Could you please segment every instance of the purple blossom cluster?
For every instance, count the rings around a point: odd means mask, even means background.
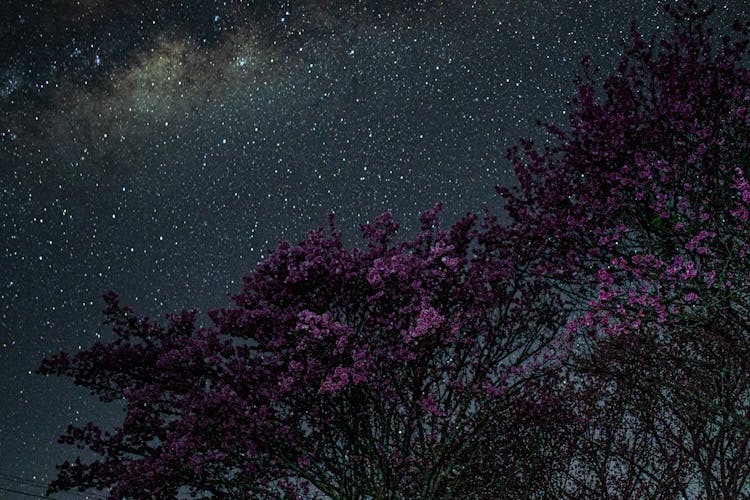
[[[136,316],[111,293],[106,296],[108,318],[118,339],[109,344],[98,343],[71,358],[64,353],[44,361],[41,372],[67,375],[108,401],[125,400],[128,411],[122,428],[109,435],[92,424],[83,430],[71,427],[63,442],[81,442],[105,456],[92,464],[63,464],[51,492],[73,487],[110,488],[112,497],[173,496],[184,486],[194,492],[237,497],[273,497],[313,490],[332,497],[374,495],[395,492],[410,496],[454,495],[473,482],[478,469],[488,475],[520,464],[541,450],[521,446],[523,432],[514,437],[518,449],[509,448],[510,426],[533,428],[548,417],[543,390],[531,392],[542,372],[557,360],[540,356],[554,331],[547,324],[556,314],[561,320],[564,304],[539,281],[522,277],[523,256],[510,252],[497,221],[488,216],[479,224],[477,215],[469,214],[445,231],[439,227],[439,205],[422,215],[422,230],[413,241],[393,242],[398,226],[387,213],[362,229],[366,249],[346,249],[332,219],[329,231],[313,230],[300,245],[283,244],[244,281],[243,291],[232,298],[235,306],[211,312],[212,327],[197,327],[195,311],[169,317],[166,327]],[[544,307],[551,313],[532,331],[527,331],[531,311]],[[508,479],[502,476],[484,485],[490,491]],[[469,445],[482,434],[483,447]]]
[[[362,227],[363,247],[346,248],[331,216],[328,230],[313,230],[297,246],[284,242],[246,278],[231,307],[210,312],[211,326],[197,326],[195,310],[168,317],[165,325],[138,316],[107,293],[105,314],[117,338],[71,355],[63,353],[44,360],[39,372],[67,376],[107,402],[125,402],[123,425],[108,433],[93,424],[69,428],[61,442],[88,448],[102,457],[92,463],[63,463],[49,491],[107,489],[112,498],[174,497],[179,492],[230,498],[328,497],[335,498],[740,498],[750,495],[750,273],[748,269],[750,190],[750,71],[747,67],[748,25],[739,23],[719,43],[706,23],[712,12],[688,0],[667,9],[675,22],[670,38],[645,40],[634,27],[617,69],[599,90],[585,57],[568,127],[546,124],[556,143],[538,151],[529,140],[508,151],[519,181],[517,189],[496,188],[505,199],[509,223],[489,214],[468,214],[445,230],[439,223],[440,204],[421,215],[421,229],[411,240],[396,242],[397,224],[389,213]]]

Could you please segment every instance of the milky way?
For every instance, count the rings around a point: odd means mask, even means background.
[[[670,22],[655,2],[489,0],[446,2],[412,2],[398,10],[376,1],[241,2],[173,1],[67,1],[14,2],[5,8],[0,65],[0,183],[0,386],[4,410],[0,415],[0,498],[15,498],[8,488],[38,494],[54,475],[54,466],[77,452],[55,442],[69,422],[119,421],[121,409],[104,406],[67,381],[33,374],[43,356],[112,338],[102,324],[102,292],[113,289],[140,313],[156,316],[194,306],[203,312],[228,304],[227,293],[239,291],[240,279],[282,239],[299,241],[308,229],[326,225],[326,215],[332,210],[349,244],[358,243],[358,226],[391,209],[406,235],[416,228],[418,214],[442,200],[445,224],[486,204],[493,213],[501,213],[494,185],[514,182],[504,151],[521,136],[545,140],[536,119],[564,122],[581,54],[589,52],[605,74],[616,66],[620,40],[628,35],[631,18],[637,18],[644,33],[663,32]],[[720,3],[716,21],[748,17],[746,5]]]

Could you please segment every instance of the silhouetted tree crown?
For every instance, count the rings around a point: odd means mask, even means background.
[[[103,400],[127,405],[122,425],[107,433],[93,423],[69,429],[60,441],[95,451],[100,460],[62,464],[49,492],[87,488],[107,489],[112,498],[174,497],[180,493],[233,498],[326,497],[337,498],[738,498],[750,495],[750,345],[748,274],[750,195],[750,72],[747,67],[748,25],[736,22],[731,34],[718,39],[706,25],[713,11],[688,0],[667,9],[675,24],[666,40],[644,39],[634,26],[616,71],[599,86],[585,57],[568,125],[546,124],[555,142],[540,151],[528,140],[508,152],[519,182],[515,189],[499,187],[509,217],[468,214],[445,230],[439,223],[440,204],[421,215],[421,230],[410,240],[395,242],[398,225],[389,213],[362,227],[362,248],[346,248],[333,220],[295,246],[284,241],[246,277],[231,306],[210,313],[211,325],[199,326],[195,310],[169,316],[164,324],[136,315],[111,292],[105,295],[107,320],[116,338],[71,355],[63,353],[44,360],[39,372],[68,376]]]

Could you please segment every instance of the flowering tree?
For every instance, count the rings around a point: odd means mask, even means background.
[[[547,369],[554,361],[544,350],[564,319],[565,308],[544,282],[524,275],[524,255],[508,250],[499,225],[488,215],[478,228],[476,215],[468,215],[447,230],[438,228],[438,207],[422,215],[422,230],[414,240],[396,244],[392,239],[398,227],[387,212],[372,225],[361,226],[367,249],[346,249],[332,222],[330,232],[312,231],[301,245],[283,244],[247,278],[232,307],[209,313],[214,326],[197,327],[195,311],[170,317],[166,327],[135,315],[112,294],[106,295],[108,320],[118,338],[110,344],[98,344],[71,357],[64,353],[43,361],[41,373],[67,375],[106,401],[126,401],[124,425],[107,434],[93,424],[69,430],[61,441],[89,448],[104,457],[92,463],[64,463],[50,491],[78,488],[109,488],[113,497],[172,497],[180,490],[231,497],[323,494],[334,498],[387,497],[431,498],[469,494],[490,497],[501,491],[514,498],[536,487],[550,468],[559,416],[549,413],[555,396],[546,390]]]
[[[540,152],[529,143],[510,152],[521,184],[517,190],[499,189],[506,198],[516,237],[539,249],[534,271],[568,296],[577,298],[577,314],[565,333],[572,336],[568,392],[581,418],[589,422],[586,432],[570,443],[572,460],[560,473],[569,497],[672,498],[678,493],[691,498],[735,498],[750,495],[750,303],[748,266],[750,184],[746,181],[750,167],[750,72],[747,67],[748,26],[735,22],[733,37],[725,36],[717,47],[707,21],[713,10],[700,11],[692,0],[668,10],[675,22],[670,39],[646,42],[634,29],[616,73],[605,80],[603,96],[598,94],[586,60],[568,131],[551,124],[547,128],[560,142]]]
[[[41,373],[67,375],[106,401],[125,401],[124,424],[108,434],[92,424],[71,428],[61,441],[90,449],[103,457],[92,463],[64,463],[50,490],[109,488],[113,497],[165,497],[181,491],[232,498],[324,495],[335,498],[499,498],[737,498],[750,495],[750,273],[747,262],[750,245],[750,72],[747,67],[748,26],[735,22],[734,33],[717,43],[707,24],[711,13],[688,0],[669,10],[675,24],[669,39],[646,41],[634,28],[616,73],[607,78],[600,93],[586,58],[568,128],[547,125],[557,142],[539,152],[530,141],[508,152],[520,182],[516,189],[500,188],[511,222],[469,214],[445,231],[438,224],[439,206],[423,214],[420,233],[400,244],[394,238],[398,226],[388,213],[363,228],[364,248],[347,249],[331,220],[329,232],[313,231],[298,245],[283,243],[247,277],[232,307],[210,313],[211,326],[198,326],[195,311],[172,316],[164,326],[121,306],[113,293],[105,297],[116,340],[69,356],[63,352],[42,362]]]

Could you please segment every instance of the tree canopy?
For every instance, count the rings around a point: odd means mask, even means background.
[[[64,352],[43,361],[39,372],[67,376],[105,401],[126,403],[123,425],[107,433],[94,424],[70,428],[60,441],[88,448],[102,457],[90,463],[63,463],[49,490],[108,489],[111,497],[171,497],[180,493],[237,498],[317,497],[346,498],[675,498],[735,498],[750,495],[750,337],[747,257],[750,250],[750,71],[747,67],[748,25],[736,21],[730,34],[718,39],[707,25],[713,11],[688,0],[669,10],[675,25],[666,40],[645,39],[634,26],[616,71],[601,84],[585,56],[568,124],[545,124],[555,143],[540,150],[528,140],[507,152],[518,179],[517,188],[497,187],[506,202],[507,217],[470,213],[446,229],[439,224],[440,204],[422,214],[420,231],[410,240],[396,242],[397,224],[389,213],[362,227],[363,248],[346,248],[333,219],[295,246],[284,242],[248,275],[230,307],[210,312],[211,325],[198,326],[196,311],[185,311],[160,322],[138,316],[111,292],[105,295],[107,320],[117,338],[71,355]]]

